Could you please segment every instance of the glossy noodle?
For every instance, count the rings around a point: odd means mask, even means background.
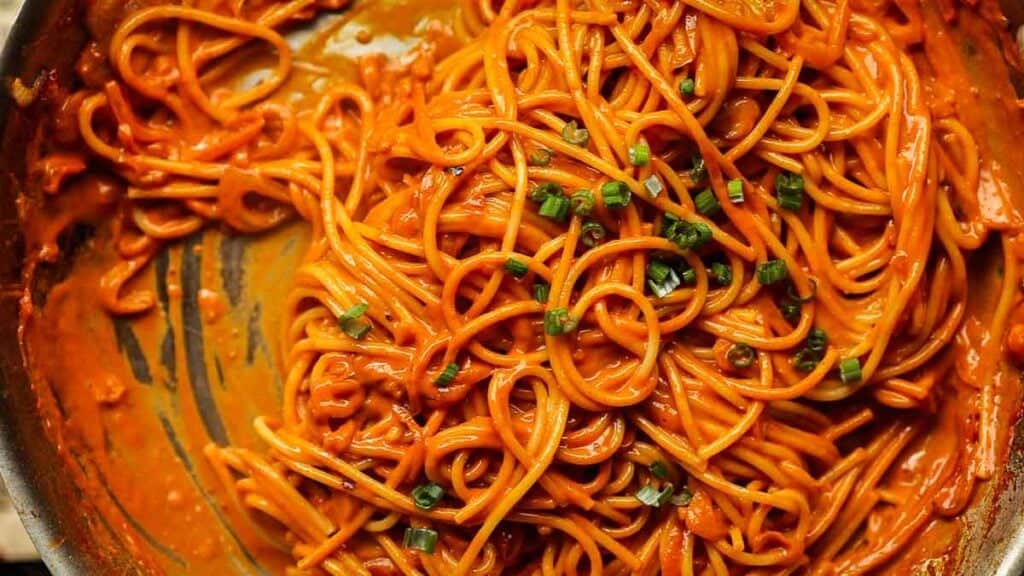
[[[1017,297],[1018,251],[985,215],[978,144],[955,110],[935,106],[921,72],[922,12],[915,2],[876,1],[462,0],[452,33],[461,48],[443,52],[424,42],[402,60],[364,56],[357,79],[321,72],[322,84],[304,99],[278,97],[296,66],[285,35],[296,23],[346,8],[343,0],[201,1],[147,6],[127,13],[97,56],[107,74],[70,97],[88,162],[44,157],[52,194],[89,162],[111,166],[128,185],[115,224],[120,261],[102,280],[103,303],[115,315],[149,313],[157,297],[132,281],[164,246],[214,223],[246,235],[272,230],[295,217],[308,223],[313,237],[289,293],[280,348],[285,381],[281,411],[254,422],[266,450],[210,445],[206,457],[223,484],[222,502],[241,510],[293,560],[292,575],[598,575],[859,574],[884,570],[904,554],[932,521],[956,516],[1001,463],[993,384],[961,376],[949,351],[968,323],[969,258],[991,237],[1005,247],[990,333],[1006,333]],[[238,82],[225,80],[254,53],[273,54],[272,64]],[[978,349],[979,364],[999,362],[999,344]],[[910,450],[926,455],[929,468],[907,465]]]

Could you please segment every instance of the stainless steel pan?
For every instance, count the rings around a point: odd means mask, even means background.
[[[23,365],[18,336],[18,312],[22,289],[22,266],[25,249],[17,219],[16,199],[24,173],[24,147],[33,126],[12,104],[4,91],[0,91],[0,169],[0,389],[0,472],[7,483],[28,530],[50,569],[57,574],[128,574],[145,572],[121,537],[116,526],[110,526],[77,485],[63,471],[66,457],[47,431],[51,426],[35,411],[36,396]],[[951,573],[966,576],[1015,576],[1024,573],[1024,426],[1019,424],[1010,458],[998,479],[987,485],[979,503],[964,519],[966,529]],[[85,38],[78,0],[28,0],[0,60],[4,81],[17,76],[30,81],[42,69],[69,69]],[[34,282],[35,293],[45,292],[48,283],[68,269],[74,251],[66,251],[66,260],[48,268]],[[182,368],[189,378],[207,381],[209,367],[200,363]],[[260,571],[243,552],[236,566],[239,574]],[[1024,15],[1024,1],[1007,2],[1006,11],[1011,18]],[[216,410],[202,413],[205,424],[216,429]],[[248,298],[241,286],[233,287],[241,294],[238,306],[244,306]],[[232,248],[244,254],[247,245],[241,242]],[[179,573],[189,573],[188,566],[182,566]]]

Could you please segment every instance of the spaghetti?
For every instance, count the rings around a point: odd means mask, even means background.
[[[999,451],[991,385],[959,374],[948,352],[968,316],[968,256],[994,234],[1001,234],[1006,256],[992,334],[1005,333],[1017,298],[1018,250],[982,213],[978,146],[955,112],[933,106],[920,78],[921,13],[915,3],[806,0],[756,2],[573,0],[463,0],[453,33],[463,47],[447,55],[423,46],[404,64],[367,56],[357,82],[327,77],[326,87],[303,101],[280,97],[295,62],[282,30],[321,12],[344,8],[339,0],[200,1],[130,11],[108,40],[87,48],[94,65],[73,102],[72,140],[85,143],[86,158],[53,154],[40,160],[51,193],[93,161],[108,164],[129,184],[116,225],[121,262],[103,280],[104,303],[115,315],[146,312],[156,299],[127,285],[164,245],[217,221],[243,234],[268,230],[295,216],[308,222],[314,234],[287,304],[282,348],[286,377],[282,413],[254,424],[268,451],[209,445],[206,454],[234,506],[247,511],[294,559],[293,574],[378,575],[862,574],[891,565],[931,521],[955,516],[969,503],[976,481],[993,475]],[[255,45],[276,54],[276,63],[247,85],[227,81]],[[907,464],[913,450],[929,453],[929,470]],[[980,355],[995,363],[1001,351],[989,346]]]

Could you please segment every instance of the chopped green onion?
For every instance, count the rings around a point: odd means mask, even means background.
[[[465,169],[463,166],[455,166],[448,168],[449,173],[456,177],[460,176],[464,173]]]
[[[806,297],[801,297],[792,283],[787,286],[787,294],[794,302],[805,303],[812,301],[816,297],[817,289],[817,282],[812,278],[810,279],[811,289],[811,293]]]
[[[339,317],[339,321],[343,322],[361,319],[369,308],[367,303],[361,303],[349,309]]]
[[[800,303],[791,301],[785,301],[780,307],[780,311],[785,320],[791,323],[797,323],[799,320],[801,315],[802,307]]]
[[[506,262],[504,268],[507,273],[515,278],[520,279],[526,276],[529,271],[529,268],[527,264],[514,258],[509,258]]]
[[[686,249],[696,249],[702,247],[712,240],[713,234],[710,228],[705,224],[701,222],[690,222],[673,218],[666,218],[662,232],[662,236],[672,241],[681,248]]]
[[[680,279],[683,285],[691,285],[695,283],[697,278],[696,271],[692,268],[688,267],[680,271]]]
[[[345,334],[354,339],[359,340],[363,339],[372,329],[371,325],[367,323],[359,321],[365,314],[369,307],[366,303],[361,303],[351,308],[342,314],[339,318],[339,326]]]
[[[570,209],[571,201],[564,196],[553,195],[549,195],[540,206],[539,213],[542,216],[558,222],[563,222],[567,219]]]
[[[664,462],[659,460],[655,460],[649,465],[649,469],[654,476],[659,479],[664,480],[668,478],[669,472],[668,465]]]
[[[587,248],[592,248],[601,244],[606,237],[607,233],[605,229],[600,223],[592,221],[586,221],[581,227],[580,233],[581,241]]]
[[[589,143],[590,137],[589,131],[584,128],[580,128],[577,121],[573,120],[565,124],[561,134],[564,141],[568,143],[582,147],[586,147]]]
[[[551,164],[553,155],[552,151],[545,148],[538,148],[531,153],[528,160],[530,165],[540,167],[546,167]]]
[[[806,340],[806,347],[807,349],[820,354],[824,353],[828,346],[828,337],[826,332],[822,329],[818,328],[814,328],[810,332]]]
[[[404,533],[403,546],[408,549],[420,551],[431,555],[435,550],[438,539],[438,533],[432,529],[424,528],[407,528]]]
[[[564,189],[560,184],[552,182],[543,182],[545,183],[538,184],[531,192],[529,197],[533,202],[542,203],[550,196],[564,196]]]
[[[432,510],[442,500],[445,495],[445,490],[439,485],[435,483],[428,483],[417,486],[412,492],[412,497],[417,508],[424,510]]]
[[[629,205],[631,201],[631,191],[626,183],[619,181],[610,181],[601,186],[602,199],[605,207],[614,209],[617,208],[623,208]]]
[[[685,97],[692,97],[695,92],[695,81],[689,77],[682,80],[679,84],[679,90],[681,94]]]
[[[664,190],[664,185],[661,180],[657,175],[653,174],[643,181],[644,187],[650,198],[657,198]]]
[[[714,216],[722,210],[719,202],[713,191],[710,189],[705,189],[694,198],[695,205],[698,212],[706,216]]]
[[[534,284],[533,291],[534,299],[541,304],[547,303],[550,295],[550,284],[539,282]]]
[[[814,370],[820,362],[822,360],[817,353],[805,348],[797,353],[794,357],[792,363],[797,370],[801,372],[810,372]]]
[[[647,166],[650,160],[650,150],[649,145],[645,142],[640,142],[635,145],[630,147],[628,151],[628,156],[630,163],[634,166],[640,167]]]
[[[437,378],[434,383],[437,387],[445,387],[451,384],[455,379],[460,369],[459,365],[454,363],[450,363],[445,368]]]
[[[691,502],[694,495],[688,488],[684,486],[669,500],[671,504],[677,507],[687,507]]]
[[[753,365],[757,357],[757,353],[754,348],[746,344],[739,343],[731,346],[727,353],[727,359],[734,368],[745,369]]]
[[[709,276],[716,281],[716,283],[722,286],[726,286],[731,285],[733,280],[732,269],[726,264],[719,262],[715,262],[709,267]]]
[[[841,381],[845,384],[860,382],[862,378],[861,364],[859,359],[855,358],[849,358],[840,362],[840,375]]]
[[[700,154],[693,156],[690,174],[691,179],[694,184],[698,184],[706,180],[708,176],[705,162],[702,156]]]
[[[680,286],[682,282],[675,270],[667,264],[659,260],[652,260],[647,267],[647,273],[648,279],[647,284],[653,294],[659,298],[663,298],[671,293]]]
[[[596,202],[593,192],[589,190],[583,189],[577,191],[572,194],[570,199],[572,212],[579,216],[589,216],[592,212],[595,206]]]
[[[733,179],[728,182],[727,187],[729,199],[734,204],[742,204],[745,200],[743,182],[741,179]]]
[[[805,183],[802,175],[788,172],[782,172],[776,178],[776,190],[778,203],[781,208],[788,210],[799,210],[803,205],[803,199]]]
[[[788,278],[788,269],[784,260],[771,260],[757,266],[756,273],[757,279],[762,285],[767,286],[775,284]]]
[[[668,485],[661,490],[659,490],[650,485],[644,485],[640,490],[636,492],[635,497],[642,503],[648,506],[657,508],[666,503],[670,500],[674,492],[673,486]]]
[[[578,327],[578,321],[571,316],[566,308],[557,308],[546,312],[544,323],[546,335],[555,336],[559,336],[573,332]]]
[[[343,323],[342,330],[350,337],[356,340],[362,340],[372,330],[372,326],[366,323],[351,321]]]

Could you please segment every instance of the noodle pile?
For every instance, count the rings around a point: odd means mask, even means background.
[[[216,221],[244,234],[268,230],[295,216],[308,221],[314,235],[285,307],[284,364],[287,370],[282,412],[255,423],[268,451],[212,446],[206,452],[233,505],[245,510],[294,558],[293,574],[384,575],[862,574],[896,559],[930,521],[956,515],[995,466],[990,396],[954,377],[947,348],[963,323],[969,282],[964,259],[989,236],[978,208],[979,162],[975,142],[956,116],[931,111],[911,52],[920,39],[921,19],[913,3],[881,1],[521,0],[462,2],[453,33],[464,47],[448,55],[418,48],[410,64],[367,56],[355,82],[326,76],[325,87],[303,101],[280,96],[295,63],[282,34],[292,25],[344,5],[331,0],[199,1],[139,8],[120,23],[108,44],[90,44],[79,67],[101,68],[69,101],[76,123],[67,130],[90,151],[86,163],[55,154],[44,159],[52,192],[89,162],[110,165],[128,185],[116,225],[121,263],[103,278],[104,301],[116,315],[146,312],[155,296],[126,286],[163,246]],[[224,82],[255,45],[276,53],[276,65],[247,86]],[[930,451],[936,468],[910,479],[901,470],[913,449]],[[1007,258],[1005,278],[1017,278],[1015,258]],[[1010,297],[1004,296],[998,316],[1005,323]]]

